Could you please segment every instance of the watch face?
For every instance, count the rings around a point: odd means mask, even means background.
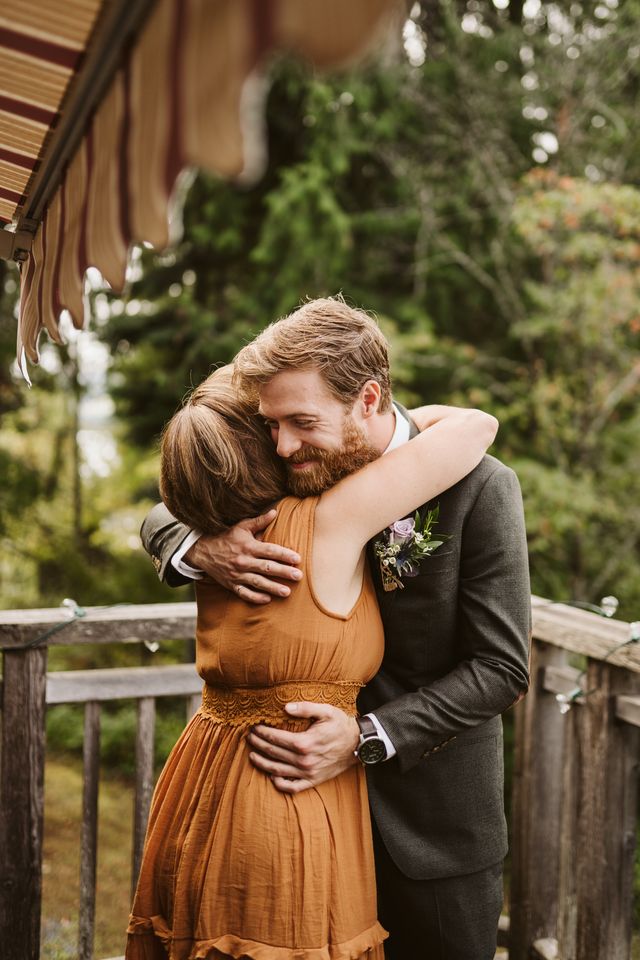
[[[377,737],[372,737],[363,741],[358,750],[358,756],[362,763],[367,764],[374,764],[386,759],[386,748],[383,741]]]

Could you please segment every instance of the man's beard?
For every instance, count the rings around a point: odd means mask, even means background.
[[[285,460],[288,488],[295,496],[302,497],[319,494],[331,487],[344,477],[354,472],[379,457],[379,452],[368,440],[364,433],[349,415],[344,422],[342,447],[335,450],[324,450],[307,444]],[[304,470],[295,470],[292,465],[308,462],[312,461],[312,466]]]

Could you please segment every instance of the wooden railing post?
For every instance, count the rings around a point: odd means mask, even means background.
[[[528,695],[516,708],[516,736],[512,812],[512,865],[509,960],[528,960],[533,942],[537,940],[557,937],[558,909],[560,898],[560,844],[565,731],[565,721],[553,696],[543,690],[544,668],[551,665],[560,666],[566,664],[566,652],[547,644],[534,641],[532,650],[531,685]]]
[[[640,685],[639,675],[603,662],[589,661],[586,689],[590,692],[577,718],[580,759],[578,774],[578,828],[576,840],[577,900],[576,960],[628,960],[631,951],[634,856],[636,842],[639,728],[615,720],[615,695],[639,693]]]
[[[564,758],[562,777],[562,804],[559,841],[559,872],[558,889],[559,895],[556,938],[559,946],[559,956],[564,960],[575,960],[576,918],[577,907],[576,880],[576,842],[578,813],[577,784],[579,763],[577,727],[582,706],[577,704],[563,718],[565,727]]]
[[[138,700],[135,758],[135,780],[134,825],[132,871],[132,898],[134,896],[141,864],[146,829],[154,785],[154,754],[156,706],[154,698],[147,697]]]
[[[45,712],[47,648],[32,648],[4,653],[3,670],[2,749],[0,767],[0,960],[38,960],[40,949],[40,922],[42,887],[42,847],[44,796]]]
[[[94,943],[97,854],[98,799],[99,789],[100,735],[100,703],[88,700],[85,704],[83,755],[83,794],[81,840],[80,891],[78,955],[80,960],[92,960]]]

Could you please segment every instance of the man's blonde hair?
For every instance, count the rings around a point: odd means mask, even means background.
[[[348,306],[342,297],[318,298],[305,303],[288,316],[271,324],[254,340],[241,350],[234,361],[235,373],[239,386],[253,396],[260,385],[266,383],[285,369],[313,369],[318,371],[335,397],[347,406],[354,403],[367,380],[377,380],[381,389],[380,414],[391,410],[391,387],[387,341],[375,320],[362,310]]]
[[[254,516],[283,496],[286,488],[285,472],[264,423],[249,400],[239,396],[233,382],[233,369],[230,365],[217,370],[191,392],[184,405],[167,424],[163,434],[161,448],[160,493],[167,507],[182,522],[205,533],[216,534],[243,519]]]

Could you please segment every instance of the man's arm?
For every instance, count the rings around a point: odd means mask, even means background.
[[[259,535],[275,519],[276,511],[272,510],[266,514],[243,521],[218,536],[201,536],[181,558],[192,567],[203,571],[205,575],[249,602],[260,604],[268,603],[272,596],[289,596],[290,588],[279,580],[297,581],[302,578],[302,573],[297,567],[302,558],[293,550],[260,540]],[[177,520],[161,502],[149,512],[142,524],[141,537],[144,548],[150,555],[160,578],[172,587],[192,582],[175,569],[170,561],[190,532],[189,528]]]
[[[405,771],[461,732],[500,714],[527,691],[530,626],[530,594],[526,537],[521,495],[517,479],[512,470],[500,465],[486,481],[466,521],[459,592],[462,660],[447,675],[432,683],[375,708],[375,716],[394,745],[401,771]],[[357,732],[352,719],[325,704],[320,711],[314,711],[315,704],[303,704],[288,712],[317,720],[307,731],[298,734],[259,726],[248,736],[254,764],[273,777],[278,789],[293,793],[320,783],[352,764]]]
[[[169,586],[176,587],[192,582],[189,578],[182,576],[171,564],[171,559],[190,532],[189,528],[177,520],[169,511],[163,503],[159,503],[151,509],[143,521],[140,534],[144,548],[150,556],[160,579],[166,582]]]

